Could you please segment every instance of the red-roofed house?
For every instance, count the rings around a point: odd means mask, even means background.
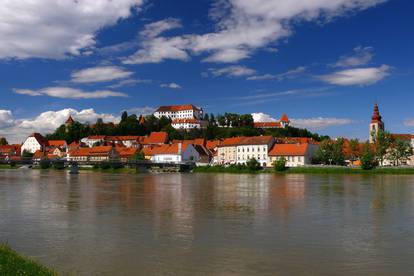
[[[143,149],[144,155],[152,161],[158,163],[178,163],[191,161],[198,162],[200,157],[196,149],[191,144],[175,143],[174,144],[170,144],[148,147]]]
[[[47,145],[47,141],[46,140],[41,134],[37,133],[33,133],[27,138],[26,139],[22,145],[21,150],[21,152],[26,151],[34,154],[36,151],[41,150],[39,151],[44,151]]]
[[[157,109],[154,113],[154,116],[158,118],[165,117],[172,119],[172,120],[177,119],[202,119],[203,113],[203,109],[190,104],[187,105],[162,106]]]
[[[311,163],[311,160],[317,149],[319,145],[304,143],[300,144],[275,144],[269,152],[269,161],[268,166],[272,165],[274,161],[278,160],[281,158],[286,158],[286,167],[294,167],[307,165]]]
[[[103,144],[107,136],[103,135],[92,135],[94,136],[90,136],[81,139],[81,143],[83,143],[89,147],[93,147],[97,144]]]
[[[133,158],[139,151],[139,149],[137,148],[119,147],[116,147],[115,149],[117,152],[121,161],[122,162],[126,162]]]
[[[19,145],[15,144],[17,145],[0,145],[0,160],[4,160],[8,161],[9,160],[13,160],[20,159],[21,153],[21,145]]]
[[[100,162],[104,161],[108,161],[112,159],[118,158],[119,156],[118,152],[111,146],[96,146],[98,147],[86,148],[79,148],[68,152],[68,153],[67,157],[68,161]]]

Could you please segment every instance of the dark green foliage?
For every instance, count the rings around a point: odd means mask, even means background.
[[[63,170],[65,168],[65,164],[64,161],[54,161],[53,164],[53,168],[57,170]]]
[[[366,143],[364,146],[363,152],[360,158],[361,164],[361,168],[364,170],[370,170],[374,169],[377,165],[377,162],[375,157],[375,153],[373,152],[369,143]]]
[[[29,151],[24,150],[22,154],[22,158],[25,159],[31,159],[33,157],[33,153],[27,152]]]
[[[246,162],[246,167],[249,169],[247,170],[253,171],[257,171],[261,169],[261,166],[259,162],[254,158],[251,159]]]
[[[141,161],[145,160],[145,156],[143,152],[141,151],[139,152],[133,156],[133,157],[131,161]]]
[[[101,169],[106,170],[111,168],[111,163],[106,161],[102,161],[104,162],[101,162],[99,166],[100,168]]]
[[[41,265],[30,259],[23,257],[19,255],[9,247],[6,245],[0,245],[0,275],[9,276],[19,275],[42,276],[53,276],[57,275],[57,273]]]
[[[0,146],[3,145],[8,145],[8,140],[7,142],[6,138],[2,137],[0,137]]]
[[[51,167],[51,163],[50,160],[44,159],[46,160],[41,160],[39,164],[40,168],[43,169],[49,169]]]
[[[120,169],[124,167],[122,163],[120,162],[111,162],[111,168],[114,169]]]
[[[286,163],[286,159],[283,157],[279,159],[275,161],[274,160],[273,167],[276,172],[281,172],[287,170]]]
[[[249,136],[270,135],[276,137],[307,137],[312,138],[318,142],[329,137],[312,133],[305,129],[300,129],[292,127],[288,127],[279,129],[257,129],[253,127],[253,117],[249,114],[245,114],[241,115],[233,113],[225,113],[225,115],[219,115],[207,114],[203,117],[210,123],[206,129],[178,130],[174,129],[171,125],[171,119],[164,117],[159,119],[152,115],[146,116],[144,125],[140,125],[135,114],[129,116],[127,112],[123,112],[120,123],[116,125],[112,123],[104,123],[102,119],[98,119],[95,124],[92,125],[75,122],[67,128],[65,125],[60,126],[53,134],[45,135],[48,140],[66,140],[69,144],[74,141],[78,141],[82,138],[92,135],[147,135],[153,132],[164,131],[168,133],[171,140],[177,140],[203,138],[210,140],[241,136]]]

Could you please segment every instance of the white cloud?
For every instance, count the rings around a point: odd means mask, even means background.
[[[147,84],[152,82],[152,80],[148,79],[124,79],[126,80],[121,80],[118,82],[112,85],[108,86],[108,88],[114,89],[127,86],[133,86],[137,84]]]
[[[121,67],[115,66],[97,66],[99,67],[94,67],[81,70],[71,73],[72,82],[77,83],[86,83],[107,82],[116,80],[128,78],[135,73],[128,71]]]
[[[318,129],[322,129],[336,126],[340,126],[352,124],[354,123],[354,121],[350,119],[346,118],[329,118],[317,117],[317,118],[295,119],[291,119],[291,122],[293,126],[301,128]]]
[[[12,117],[12,112],[8,110],[0,110],[0,129],[2,128],[11,126],[14,122],[13,115]]]
[[[254,122],[274,122],[279,121],[274,118],[273,119],[270,115],[263,113],[252,113],[253,118]]]
[[[163,88],[176,89],[180,89],[182,88],[179,84],[175,83],[164,83],[166,84],[161,84],[160,87]]]
[[[167,59],[188,60],[190,55],[209,54],[203,61],[212,62],[235,62],[250,57],[252,53],[258,49],[268,49],[269,44],[273,46],[275,42],[292,34],[293,23],[301,21],[323,20],[328,21],[334,17],[345,15],[351,12],[360,11],[384,2],[387,0],[314,0],[310,1],[274,0],[215,0],[210,13],[210,17],[215,23],[215,32],[198,35],[193,34],[170,37],[147,37],[148,39],[136,53],[128,58],[123,62],[132,64],[147,63],[158,63]],[[155,34],[158,35],[171,25],[175,28],[179,25],[173,21],[174,24],[166,24],[157,22],[153,23],[157,26]]]
[[[112,122],[116,122],[120,120],[120,118],[111,114],[102,113],[98,113],[93,109],[86,109],[79,111],[75,109],[69,108],[57,111],[46,111],[33,118],[21,119],[15,119],[10,111],[4,110],[8,117],[7,120],[8,124],[2,124],[2,117],[0,116],[0,133],[13,143],[21,143],[30,133],[37,132],[44,134],[53,132],[57,128],[65,122],[70,115],[76,120],[83,123],[94,123],[98,118],[102,118],[105,121]],[[0,110],[0,114],[4,113]]]
[[[33,96],[48,96],[57,98],[72,99],[93,99],[113,97],[128,97],[128,95],[124,93],[107,90],[99,90],[90,92],[68,87],[48,87],[41,89],[37,90],[23,89],[14,89],[14,92],[18,94]]]
[[[248,76],[252,75],[256,73],[256,70],[244,66],[240,66],[239,65],[235,66],[231,66],[223,68],[217,69],[219,68],[210,68],[209,71],[212,75],[216,77],[220,76],[235,77],[239,77]]]
[[[364,65],[370,62],[374,56],[372,47],[363,47],[359,46],[355,48],[354,49],[354,53],[353,55],[345,56],[340,57],[340,59],[332,66],[335,67],[351,67]]]
[[[379,67],[360,68],[343,70],[335,72],[331,74],[322,76],[320,78],[327,83],[344,86],[361,85],[361,86],[374,84],[383,79],[389,75],[390,66],[386,65],[383,65]]]
[[[296,68],[280,74],[274,75],[269,74],[252,76],[247,78],[247,80],[275,80],[282,81],[286,79],[291,79],[296,77],[306,72],[307,68],[303,66],[300,66]]]
[[[408,118],[410,119],[406,119],[404,122],[404,125],[410,127],[414,127],[414,119],[412,118]]]
[[[41,58],[63,58],[68,55],[78,55],[90,53],[94,46],[97,33],[105,27],[116,24],[119,20],[130,17],[132,9],[138,9],[143,4],[143,0],[84,0],[80,1],[66,0],[62,1],[50,0],[20,0],[16,1],[6,0],[0,4],[0,58],[18,58],[22,59],[34,57]]]
[[[147,106],[143,107],[139,107],[131,108],[126,111],[129,113],[131,113],[139,115],[148,115],[152,114],[155,110],[155,108]]]

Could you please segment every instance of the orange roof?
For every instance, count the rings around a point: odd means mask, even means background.
[[[136,148],[117,147],[116,150],[118,153],[120,157],[131,157],[135,155],[138,151],[138,149]]]
[[[254,125],[255,128],[280,128],[281,126],[280,122],[255,122]]]
[[[287,115],[284,113],[281,118],[280,121],[280,122],[289,123],[290,121]]]
[[[108,136],[102,135],[94,135],[86,137],[90,140],[103,140]]]
[[[211,140],[207,141],[206,145],[207,149],[212,150],[213,150],[222,142],[219,140]]]
[[[48,143],[49,146],[54,147],[64,147],[66,145],[66,141],[64,140],[49,140]]]
[[[409,140],[414,139],[414,135],[410,134],[391,134],[391,135],[394,139]]]
[[[147,148],[144,148],[143,151],[146,156],[150,156],[162,154],[178,154],[179,148],[179,143],[175,143],[173,144],[167,144],[156,146],[151,147]],[[182,152],[184,152],[188,145],[186,144],[181,144],[182,146]]]
[[[12,154],[17,153],[15,154],[20,155],[21,149],[21,145],[14,144],[16,145],[1,145],[0,148],[0,154]]]
[[[188,118],[186,119],[176,119],[172,120],[172,124],[182,124],[186,123],[197,124],[201,124],[201,121],[197,119],[193,118]]]
[[[152,132],[149,136],[143,139],[142,143],[145,144],[164,144],[168,142],[168,133],[164,132]]]
[[[112,151],[113,147],[111,146],[96,146],[98,147],[86,148],[81,148],[70,151],[69,154],[71,156],[98,156],[107,155]]]
[[[205,145],[205,139],[203,138],[196,138],[198,139],[190,140],[173,140],[172,143],[180,143],[180,142],[184,144],[202,145]]]
[[[252,137],[240,137],[226,138],[222,143],[217,146],[219,147],[233,146],[242,145],[254,145],[269,144],[274,138],[271,136],[256,136]]]
[[[189,105],[181,105],[165,106],[161,106],[154,112],[174,112],[188,110],[198,110],[200,109],[191,104],[187,104]]]
[[[37,150],[33,155],[32,159],[41,159],[45,157],[45,153],[40,150]]]
[[[275,144],[271,150],[270,150],[268,155],[271,156],[304,156],[308,150],[309,144]]]

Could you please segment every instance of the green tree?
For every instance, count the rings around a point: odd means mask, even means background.
[[[361,168],[364,170],[370,170],[375,168],[377,164],[376,158],[371,146],[369,143],[365,143],[362,154],[360,158],[361,164]]]
[[[387,159],[388,159],[392,162],[394,166],[398,166],[406,163],[409,158],[413,155],[413,149],[411,145],[408,141],[400,139],[396,139],[392,142],[391,142],[390,146],[387,152]]]
[[[8,142],[6,138],[2,137],[0,137],[0,145],[8,145]]]
[[[132,157],[132,161],[141,161],[145,160],[145,154],[141,151],[137,153]]]
[[[253,127],[254,122],[253,118],[251,114],[243,114],[242,116],[241,114],[239,118],[240,122],[240,126],[245,127]]]
[[[34,154],[26,150],[25,149],[22,153],[21,157],[23,157],[21,158],[28,160],[26,159],[30,159],[32,158]]]
[[[328,140],[326,140],[322,141],[317,152],[316,153],[316,160],[317,160],[323,164],[328,165],[344,165],[345,163],[345,157],[343,151],[343,139],[337,139],[336,141]]]
[[[283,156],[282,158],[277,159],[279,160],[274,161],[272,165],[273,165],[274,170],[277,172],[285,171],[287,169],[286,164],[286,160]]]
[[[376,157],[379,162],[380,165],[382,166],[386,157],[388,151],[393,141],[393,139],[390,133],[385,131],[380,130],[376,136],[374,141],[376,150]]]
[[[358,139],[351,139],[349,142],[349,160],[354,161],[358,160],[358,159],[360,156],[360,144]]]
[[[261,169],[260,163],[254,158],[251,159],[246,162],[246,164],[247,168],[251,171],[257,171]]]

